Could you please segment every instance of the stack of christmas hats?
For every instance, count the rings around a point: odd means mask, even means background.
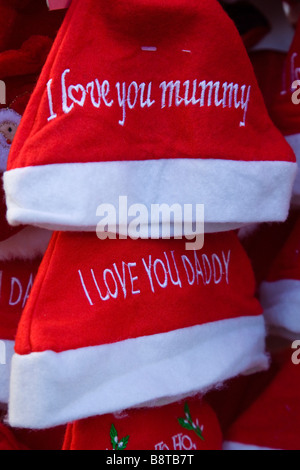
[[[47,447],[45,438],[39,433],[34,433],[29,436],[25,431],[16,436],[16,430],[7,426],[6,419],[7,408],[9,400],[9,390],[11,366],[11,360],[14,352],[15,340],[20,319],[35,279],[38,269],[51,237],[51,232],[41,228],[23,225],[12,227],[7,223],[5,196],[2,183],[3,173],[6,169],[8,156],[26,107],[52,45],[56,27],[58,27],[58,17],[63,15],[54,15],[50,21],[47,7],[39,2],[33,1],[22,2],[1,0],[0,5],[1,18],[0,53],[1,100],[0,113],[0,176],[1,180],[0,195],[0,347],[1,351],[0,364],[0,385],[1,429],[0,446],[1,450],[24,450],[30,448]],[[47,434],[53,440],[50,447],[62,439],[57,430],[50,430]],[[30,441],[30,446],[25,442]],[[48,35],[52,29],[52,35]]]
[[[0,194],[0,292],[0,337],[2,348],[0,375],[0,401],[4,404],[8,404],[11,359],[14,351],[14,342],[19,321],[34,281],[40,262],[49,242],[51,235],[48,230],[32,227],[21,226],[12,228],[6,221],[6,211],[5,196],[2,184],[1,183]],[[39,74],[48,54],[52,44],[51,39],[43,36],[32,36],[23,43],[20,49],[6,50],[0,53],[0,77],[4,79],[1,83],[6,86],[2,89],[5,103],[0,107],[0,162],[1,180],[6,169],[8,156],[23,114]]]
[[[265,266],[264,276],[259,280],[263,281],[260,286],[260,297],[269,331],[272,335],[276,335],[290,339],[296,339],[300,330],[297,324],[297,301],[298,257],[299,243],[298,238],[300,234],[299,219],[300,215],[299,210],[300,179],[298,171],[293,190],[292,203],[288,222],[279,226],[272,226],[266,229],[266,238],[260,237],[260,254],[268,246],[267,237],[272,240],[272,246],[277,233],[281,232],[281,241],[273,252],[273,256],[270,260],[269,266]],[[299,164],[300,146],[299,134],[300,126],[297,98],[298,76],[298,56],[300,52],[300,19],[295,24],[294,38],[287,54],[269,50],[250,53],[251,59],[270,115],[274,123],[280,130],[294,150]],[[290,3],[290,7],[296,6],[296,2],[285,2]]]
[[[298,370],[299,364],[299,340],[298,289],[298,268],[300,227],[299,222],[299,176],[297,176],[293,190],[292,203],[288,221],[284,224],[273,224],[261,226],[245,245],[255,258],[259,283],[259,298],[263,308],[267,329],[269,349],[272,353],[271,358],[271,369],[268,373],[254,374],[249,384],[252,391],[261,381],[264,376],[266,381],[259,394],[238,414],[225,431],[225,442],[223,448],[227,450],[297,450],[299,446],[297,431],[299,416]],[[297,77],[297,60],[300,28],[295,22],[295,36],[288,52],[276,50],[253,51],[250,55],[270,115],[275,124],[298,154],[298,143],[297,106],[293,96],[296,88],[294,82]]]
[[[208,417],[210,424],[193,421],[201,412],[203,394],[233,377],[267,369],[269,361],[265,349],[265,326],[261,307],[255,296],[256,288],[252,268],[235,230],[250,224],[268,221],[283,222],[287,217],[297,168],[294,153],[270,119],[240,35],[218,2],[138,0],[119,0],[109,5],[103,0],[73,0],[37,83],[12,146],[4,179],[9,223],[15,227],[27,224],[54,232],[19,324],[12,367],[8,423],[16,427],[43,429],[83,419],[87,421],[70,426],[66,440],[66,449],[86,446],[81,439],[87,428],[93,433],[96,447],[108,446],[110,432],[115,444],[129,444],[129,432],[144,413],[156,429],[158,408],[170,427],[185,424],[200,434],[214,423],[213,412]],[[186,210],[184,221],[178,208],[197,207],[204,204],[205,244],[195,243],[192,250],[186,248],[192,238],[201,239],[203,227],[197,210]],[[161,440],[151,439],[135,444],[143,448],[170,440],[163,432]],[[124,412],[130,417],[119,428],[115,422],[115,414]],[[189,403],[190,397],[196,397],[195,409],[183,415],[184,403]],[[173,212],[171,233],[169,214],[152,210],[163,204]]]
[[[294,38],[287,53],[277,50],[252,51],[250,55],[260,87],[262,91],[268,111],[274,123],[294,150],[299,165],[300,145],[299,97],[299,68],[300,46],[300,20],[296,23]],[[298,172],[294,187],[292,203],[293,208],[299,208],[300,198],[300,177]]]

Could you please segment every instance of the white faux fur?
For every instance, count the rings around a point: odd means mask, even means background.
[[[268,369],[269,360],[265,353],[265,330],[263,316],[236,318],[150,336],[131,339],[117,343],[79,349],[56,353],[51,351],[37,352],[22,356],[15,353],[13,358],[10,391],[9,416],[9,424],[14,427],[43,429],[91,416],[117,412],[128,408],[155,405],[159,403],[177,401],[179,397],[206,391],[237,375]]]
[[[260,285],[260,301],[264,310],[264,316],[267,324],[272,334],[278,333],[289,339],[297,339],[300,334],[300,280],[291,280],[287,279],[274,282],[265,282]]]
[[[163,160],[88,163],[56,164],[21,168],[9,171],[4,174],[4,185],[6,193],[8,210],[7,215],[10,225],[34,225],[53,230],[94,231],[101,219],[97,214],[97,209],[100,204],[111,204],[118,212],[120,196],[127,196],[129,207],[135,204],[143,204],[147,211],[139,216],[140,234],[141,238],[149,238],[149,224],[152,204],[178,204],[183,208],[185,204],[204,204],[205,212],[205,232],[215,232],[235,229],[249,224],[272,221],[285,221],[288,215],[292,190],[297,170],[297,164],[285,162],[254,162],[207,159],[169,159]],[[185,219],[190,225],[185,231],[184,235],[194,235],[195,210],[191,217]],[[116,224],[116,217],[110,214],[108,221],[111,226]],[[152,220],[152,226],[160,224],[160,220]],[[124,225],[126,235],[128,220],[126,216]],[[182,224],[182,219],[178,220],[174,216],[174,223]],[[119,225],[119,233],[124,234],[124,229]],[[128,213],[122,212],[123,217]]]
[[[297,161],[298,166],[298,170],[295,181],[293,190],[292,199],[292,205],[297,208],[300,207],[300,173],[299,169],[300,163],[300,132],[299,134],[289,135],[291,136],[286,136],[286,139],[289,144],[292,148],[295,154]]]
[[[51,231],[34,227],[27,227],[16,234],[4,241],[0,242],[0,261],[5,261],[15,259],[31,260],[39,256],[43,256],[49,243],[52,233]]]
[[[9,387],[10,381],[11,363],[14,352],[14,341],[5,340],[1,340],[0,345],[0,404],[7,404],[9,400]]]
[[[225,441],[223,445],[223,450],[226,451],[267,451],[278,450],[265,447],[261,447],[253,445],[249,445],[235,442]]]

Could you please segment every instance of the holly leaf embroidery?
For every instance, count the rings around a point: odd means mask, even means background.
[[[120,440],[117,446],[117,450],[125,450],[128,444],[128,442],[130,437],[129,435]]]
[[[185,414],[188,420],[191,421],[192,421],[189,407],[187,401],[184,406],[184,408]]]
[[[196,431],[195,431],[199,438],[203,441],[205,441],[204,437],[203,436],[202,432],[199,426],[197,426]]]
[[[119,440],[117,431],[113,423],[110,430],[111,445],[112,443],[113,450],[125,450],[128,444],[129,439],[130,437],[129,435]]]
[[[199,438],[203,441],[205,441],[202,430],[201,429],[198,424],[198,419],[196,423],[196,424],[193,422],[188,404],[186,402],[184,406],[185,418],[179,418],[178,421],[181,427],[188,430],[194,431]]]
[[[185,419],[183,418],[179,418],[178,421],[180,425],[184,428],[188,430],[193,430],[193,426]]]
[[[117,450],[116,449],[118,442],[118,435],[115,427],[114,424],[112,424],[110,432],[111,441],[113,448],[113,450]]]

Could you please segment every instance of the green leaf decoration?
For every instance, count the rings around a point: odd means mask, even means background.
[[[200,426],[197,426],[196,433],[201,440],[204,441],[206,440],[204,438],[201,430],[199,427]]]
[[[125,450],[127,447],[130,436],[129,435],[121,439],[120,440],[117,446],[117,450]]]
[[[111,441],[113,448],[113,450],[116,450],[118,443],[118,435],[115,427],[114,424],[112,424],[110,432]]]
[[[183,418],[179,418],[178,421],[181,426],[185,429],[190,430],[194,430],[192,425],[188,422],[187,421],[187,420]]]
[[[184,406],[185,418],[179,418],[178,421],[181,427],[188,430],[193,431],[194,431],[199,438],[203,441],[205,441],[203,434],[199,426],[200,425],[197,425],[193,422],[188,404],[187,405],[187,401]]]
[[[184,410],[186,415],[190,421],[192,421],[189,407],[187,401],[184,406]]]
[[[130,437],[129,435],[120,440],[118,437],[118,433],[113,423],[110,430],[111,445],[112,443],[113,450],[125,450],[128,444],[129,439]]]

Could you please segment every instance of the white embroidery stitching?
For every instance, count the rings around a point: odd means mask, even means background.
[[[229,270],[231,251],[226,252],[222,251],[219,255],[216,253],[198,255],[196,251],[190,257],[186,255],[178,255],[177,260],[175,256],[175,251],[164,252],[162,257],[153,259],[151,255],[136,262],[127,263],[123,261],[118,265],[114,262],[110,268],[102,269],[95,273],[94,269],[88,269],[84,276],[82,270],[78,270],[81,285],[86,298],[92,307],[96,303],[95,296],[97,300],[106,301],[110,299],[117,299],[121,295],[125,300],[130,295],[135,295],[142,294],[142,289],[146,290],[150,289],[153,294],[157,293],[160,289],[164,289],[170,286],[176,286],[178,287],[199,285],[201,279],[201,285],[205,287],[209,285],[229,284]],[[144,273],[150,284],[142,284],[140,277],[133,271],[137,268],[138,264],[144,268]]]
[[[120,126],[125,126],[128,110],[133,110],[138,107],[142,109],[151,107],[156,104],[156,100],[152,98],[153,82],[141,83],[133,81],[128,84],[124,82],[116,82],[112,88],[109,81],[105,80],[101,83],[97,78],[91,81],[85,86],[79,83],[75,85],[66,83],[67,77],[71,72],[69,68],[61,74],[61,87],[62,109],[63,113],[68,114],[73,110],[75,105],[83,108],[87,101],[87,96],[91,97],[90,102],[94,108],[99,109],[103,105],[110,108],[117,102],[122,112],[122,117],[118,122]],[[180,80],[162,81],[158,86],[161,94],[160,101],[161,109],[184,106],[214,107],[218,108],[241,109],[243,113],[242,118],[239,123],[240,127],[246,127],[246,118],[250,101],[251,85],[241,85],[231,82],[210,81],[193,79],[182,82]],[[48,121],[56,120],[57,114],[54,110],[53,95],[53,78],[47,82],[47,92],[50,114]],[[116,92],[116,101],[111,95]],[[98,96],[95,98],[96,90]]]

